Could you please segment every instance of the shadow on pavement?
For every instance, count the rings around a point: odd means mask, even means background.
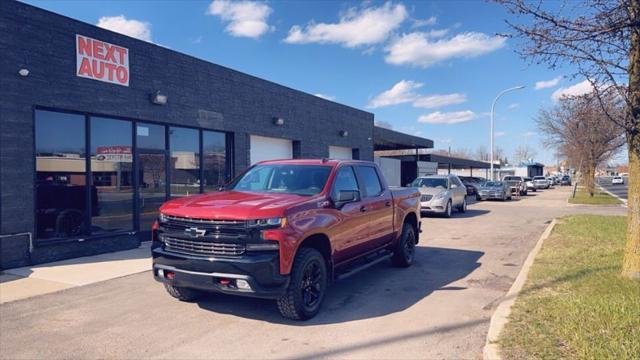
[[[417,246],[414,265],[410,268],[402,269],[392,267],[389,262],[384,262],[344,280],[335,283],[329,287],[321,312],[314,318],[305,322],[290,321],[281,317],[274,301],[230,296],[219,294],[211,294],[199,300],[198,305],[203,309],[215,312],[276,323],[303,326],[337,323],[379,317],[405,310],[423,299],[435,291],[459,291],[467,288],[448,285],[467,276],[481,265],[478,261],[485,252],[445,248]]]

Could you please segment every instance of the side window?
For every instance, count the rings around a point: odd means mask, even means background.
[[[362,182],[362,186],[364,190],[366,197],[374,197],[378,195],[382,192],[382,188],[379,177],[374,167],[368,166],[357,166],[359,178]]]
[[[334,182],[333,189],[331,194],[333,199],[337,198],[340,191],[355,191],[359,190],[355,175],[352,166],[346,166],[340,168],[337,173]]]

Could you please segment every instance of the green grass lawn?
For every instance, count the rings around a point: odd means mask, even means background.
[[[600,192],[597,188],[593,197],[590,197],[588,193],[584,189],[579,187],[576,193],[576,198],[570,197],[569,199],[569,203],[576,204],[601,205],[615,205],[622,204],[620,200],[604,192]]]
[[[624,279],[620,275],[626,231],[626,218],[589,215],[579,215],[560,219],[552,234],[545,242],[530,271],[525,285],[513,307],[510,319],[500,336],[499,345],[504,359],[640,359],[640,282]]]

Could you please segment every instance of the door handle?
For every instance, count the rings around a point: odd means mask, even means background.
[[[390,207],[391,206],[391,202],[390,201],[386,201],[385,203],[385,207]]]
[[[367,210],[368,210],[366,206],[361,206],[360,208],[360,212],[367,212]]]

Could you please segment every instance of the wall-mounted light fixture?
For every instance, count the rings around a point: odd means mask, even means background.
[[[166,94],[162,94],[159,90],[152,94],[151,97],[151,102],[158,105],[164,105],[166,104],[168,100],[168,96]]]
[[[18,72],[19,75],[23,77],[24,77],[28,76],[30,72],[29,71],[29,70],[25,68],[21,68]]]
[[[341,130],[339,133],[340,136],[343,137],[347,137],[348,135],[348,131],[346,130]]]
[[[285,122],[284,119],[277,117],[275,117],[271,120],[273,120],[273,124],[277,126],[283,126]]]

